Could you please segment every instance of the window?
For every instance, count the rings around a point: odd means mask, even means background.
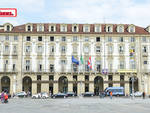
[[[7,25],[7,31],[10,31],[10,27],[11,26]]]
[[[84,52],[87,53],[89,52],[89,47],[87,46],[84,47]]]
[[[136,69],[136,65],[135,61],[131,60],[130,63],[131,70],[132,69]]]
[[[113,53],[113,47],[112,46],[108,46],[108,53]]]
[[[15,46],[13,46],[13,53],[17,53],[17,47]]]
[[[100,50],[100,46],[96,46],[96,53],[100,53],[101,51]]]
[[[39,64],[39,66],[38,71],[42,71],[42,64]]]
[[[50,46],[50,53],[54,53],[54,46]]]
[[[50,64],[50,72],[54,72],[54,64]]]
[[[40,35],[38,38],[38,41],[42,41],[42,37]]]
[[[77,47],[75,46],[73,46],[73,53],[77,53]]]
[[[124,52],[124,50],[123,46],[119,46],[119,52],[122,53]]]
[[[132,25],[130,28],[130,32],[133,33],[134,31],[134,27]]]
[[[100,26],[95,26],[95,32],[100,32]]]
[[[30,60],[26,60],[26,71],[29,71],[30,69]]]
[[[31,47],[30,46],[26,46],[26,53],[29,53],[31,51]]]
[[[119,32],[123,32],[123,26],[119,26]]]
[[[146,53],[147,51],[147,47],[145,45],[143,48],[143,52]]]
[[[29,26],[31,25],[27,26],[27,31],[31,31],[31,26]]]
[[[9,51],[9,46],[7,45],[5,45],[5,52],[8,53]]]
[[[86,62],[85,60],[85,71],[89,71],[88,63],[88,59]]]
[[[120,61],[120,69],[124,69],[124,61]]]
[[[31,37],[29,36],[27,36],[26,39],[26,41],[31,41]]]
[[[50,41],[54,41],[54,36],[51,36],[50,39]]]
[[[73,36],[73,42],[75,42],[79,39],[78,38],[77,36]]]
[[[8,41],[9,41],[9,37],[10,36],[6,35],[5,40]]]
[[[120,75],[120,81],[124,81],[124,75]]]
[[[15,71],[15,64],[13,64],[13,71]]]
[[[66,41],[66,37],[62,37],[62,41],[65,42]]]
[[[135,42],[135,37],[131,37],[130,40],[130,42]]]
[[[61,46],[61,52],[64,53],[66,52],[66,47],[65,46]]]
[[[89,75],[85,75],[85,81],[89,81]]]
[[[99,72],[101,72],[101,66],[100,61],[96,61],[96,70]]]
[[[77,32],[77,26],[73,26],[73,32]]]
[[[147,64],[147,61],[146,60],[142,63]]]
[[[124,38],[122,37],[120,37],[119,40],[120,42],[124,42]]]
[[[113,76],[112,75],[108,75],[108,81],[112,81],[113,80]]]
[[[86,42],[90,41],[89,40],[89,37],[85,37],[84,40]]]
[[[73,71],[76,72],[78,71],[78,67],[77,64],[73,64]]]
[[[39,25],[39,31],[42,31],[42,25]]]
[[[84,26],[85,32],[89,32],[89,26],[85,26],[85,28]]]
[[[42,53],[42,46],[38,46],[38,53]]]
[[[112,27],[110,26],[108,26],[107,29],[108,32],[112,32]]]
[[[17,41],[18,40],[18,36],[14,36],[14,41]]]
[[[41,80],[41,75],[37,75],[37,80]]]
[[[147,40],[147,38],[146,37],[142,37],[142,42],[146,42]]]
[[[65,65],[66,64],[66,60],[61,60],[61,65]]]
[[[62,25],[64,26],[61,26],[61,31],[64,32],[66,31],[66,26]]]
[[[100,37],[96,37],[96,42],[100,42]]]
[[[53,31],[54,33],[54,26],[52,26],[50,28],[52,33]]]
[[[112,42],[112,37],[108,37],[108,42]]]

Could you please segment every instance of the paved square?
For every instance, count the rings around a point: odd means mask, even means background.
[[[101,99],[97,97],[92,97],[94,98],[76,98],[58,99],[29,99],[31,98],[23,99],[10,99],[8,104],[0,104],[0,113],[149,113],[150,111],[150,99],[146,99],[144,100],[140,98],[135,98],[137,99],[132,100],[128,98],[113,98],[112,100],[108,98]]]

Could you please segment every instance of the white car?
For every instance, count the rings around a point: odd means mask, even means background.
[[[135,92],[134,95],[136,97],[142,97],[142,94],[144,93],[140,92]],[[129,95],[132,96],[132,94]]]
[[[37,99],[41,98],[45,99],[50,97],[49,96],[47,93],[43,92],[33,95],[32,96],[33,99]]]
[[[17,97],[27,97],[27,93],[24,91],[20,92],[19,92],[14,95]]]

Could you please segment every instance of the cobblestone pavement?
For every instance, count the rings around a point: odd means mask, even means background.
[[[1,104],[0,102],[0,113],[150,113],[150,99],[148,99],[148,98],[144,100],[140,98],[137,98],[133,100],[129,98],[113,98],[112,100],[109,98],[99,99],[101,98],[95,97],[93,98],[76,98],[58,99],[32,99],[28,98],[22,99],[10,99],[8,104]]]

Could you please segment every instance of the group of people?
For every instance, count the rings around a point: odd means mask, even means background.
[[[1,103],[8,103],[8,94],[6,92],[2,92],[1,95]]]

